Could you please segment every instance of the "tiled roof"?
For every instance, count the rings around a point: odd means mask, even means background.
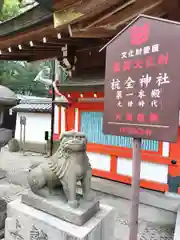
[[[52,102],[50,98],[46,98],[42,99],[22,99],[20,102],[20,104],[12,108],[11,110],[17,112],[36,112],[51,113],[52,109]]]
[[[51,105],[51,104],[20,104],[12,108],[12,111],[21,112],[44,112],[51,113],[52,108]]]

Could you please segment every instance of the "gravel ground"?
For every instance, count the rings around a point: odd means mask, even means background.
[[[22,193],[28,189],[27,178],[28,169],[30,165],[36,162],[46,161],[46,158],[39,154],[27,153],[23,155],[19,153],[9,153],[5,147],[0,154],[0,168],[5,170],[7,174],[5,179],[0,180],[0,197],[4,197],[8,202],[13,200],[19,197]],[[116,240],[128,240],[128,235],[129,230],[128,225],[128,214],[121,210],[124,208],[129,208],[129,200],[121,200],[116,197],[101,193],[96,193],[100,199],[102,203],[106,203],[113,206],[117,208],[116,215],[115,230],[115,234]],[[139,219],[139,240],[173,240],[173,232],[174,230],[173,226],[164,226],[155,224],[147,221],[143,219]]]

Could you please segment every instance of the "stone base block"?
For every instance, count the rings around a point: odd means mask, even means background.
[[[82,225],[92,217],[99,209],[99,201],[95,198],[90,201],[84,201],[80,195],[77,196],[80,202],[80,206],[77,208],[71,208],[67,202],[62,192],[57,192],[56,195],[51,196],[51,195],[45,197],[41,197],[37,195],[36,195],[30,191],[28,194],[23,194],[22,197],[22,203],[24,203],[32,207],[54,216],[61,219],[76,225],[80,226]]]
[[[35,209],[23,203],[18,199],[8,204],[8,213],[6,221],[5,230],[5,240],[12,240],[16,239],[25,240],[29,239],[54,240],[89,240],[114,240],[115,213],[111,206],[100,205],[100,210],[88,221],[82,226],[78,226],[67,222],[52,216],[46,213]]]

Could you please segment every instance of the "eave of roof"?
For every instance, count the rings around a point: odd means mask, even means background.
[[[41,6],[51,11],[52,11],[53,4],[53,0],[36,0]]]
[[[90,80],[82,81],[67,81],[67,83],[61,83],[59,90],[62,92],[73,92],[78,91],[87,92],[91,91],[102,92],[104,91],[104,80],[100,79],[96,81],[89,79]]]
[[[33,28],[38,27],[47,23],[48,22],[53,22],[53,13],[43,8],[39,5],[37,5],[25,12],[7,21],[1,23],[0,26],[0,41],[2,36],[3,37],[4,37],[16,34],[17,33],[25,31]]]
[[[35,25],[31,25],[30,21],[17,37],[14,35],[15,31],[11,32],[8,37],[3,34],[0,38],[0,51],[1,49],[0,59],[9,60],[22,60],[33,61],[56,57],[62,58],[62,56],[56,54],[62,52],[56,49],[61,49],[62,45],[69,44],[76,46],[77,42],[79,41],[79,46],[84,45],[84,41],[90,39],[95,38],[100,40],[102,44],[106,41],[111,38],[127,25],[131,21],[140,14],[144,14],[161,17],[166,15],[170,10],[172,4],[167,0],[115,0],[111,1],[107,0],[99,0],[97,5],[97,0],[78,1],[76,0],[53,0],[53,9],[57,15],[57,19],[59,22],[58,26],[55,30],[52,18],[52,12],[41,7],[42,11],[47,11],[50,17],[49,19],[41,20],[34,21]],[[29,43],[31,41],[37,41],[37,46],[30,48]],[[172,13],[179,11],[179,7],[173,7]],[[22,44],[24,48],[19,52],[18,45]],[[45,36],[48,39],[45,45],[42,40]],[[62,39],[57,38],[58,33],[61,33]],[[165,2],[168,2],[168,6],[164,7]],[[8,52],[10,47],[13,51]],[[42,24],[48,24],[45,26]]]
[[[158,14],[162,15],[164,12],[162,4],[163,0],[155,1],[157,0],[147,0],[147,6],[139,3],[143,0],[115,0],[111,2],[108,0],[99,0],[97,8],[97,0],[89,0],[82,3],[81,1],[70,0],[54,1],[53,1],[53,7],[55,6],[58,11],[57,15],[61,22],[60,26],[61,28],[65,27],[73,37],[77,37],[77,30],[80,36],[84,34],[86,39],[87,32],[90,31],[90,35],[93,34],[93,36],[100,34],[99,37],[104,35],[104,37],[108,37],[107,35],[109,32],[109,37],[115,36],[113,34],[118,32],[118,26],[124,27],[124,24],[131,20],[141,13],[148,12],[148,13],[153,11],[158,12],[154,15]],[[48,14],[51,19],[53,12],[42,7],[44,5],[48,4],[48,5],[52,4],[52,1],[48,0],[44,1],[39,1],[42,5],[37,6],[23,14],[9,21],[10,25],[15,25],[11,23],[17,20],[17,22],[22,24],[22,18],[26,18],[29,19],[28,27],[33,26],[32,16],[34,15],[38,17],[35,13],[36,11],[39,12],[39,18],[33,22],[37,22],[44,17],[43,14]],[[76,15],[76,13],[81,13],[83,17],[79,17],[75,18],[69,15]],[[127,16],[126,11],[129,15],[131,8],[132,10],[132,16]],[[121,17],[119,22],[118,14],[122,14],[123,18]],[[79,29],[79,23],[83,26]],[[95,30],[95,34],[91,33]],[[5,25],[9,23],[7,22]],[[159,10],[162,9],[162,11]]]

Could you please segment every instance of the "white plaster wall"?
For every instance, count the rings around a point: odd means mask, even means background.
[[[17,113],[16,125],[15,136],[15,137],[18,141],[20,138],[20,116],[22,116],[26,117],[26,141],[36,142],[41,143],[45,143],[44,136],[45,131],[51,131],[51,115],[48,113]]]
[[[109,155],[99,154],[100,153],[87,152],[88,157],[89,157],[92,168],[95,169],[99,170],[108,171],[108,172],[110,171],[111,157]]]
[[[165,157],[169,157],[170,151],[170,143],[168,142],[163,142],[162,149],[162,156]]]
[[[79,115],[79,109],[77,108],[75,108],[75,131],[78,131]]]
[[[61,120],[60,118],[61,124],[61,132],[62,134],[65,130],[65,108],[63,107],[61,107]]]
[[[141,162],[141,179],[153,181],[161,183],[167,183],[168,169],[168,165],[159,164],[142,161]],[[131,176],[132,176],[132,163],[131,159],[121,158],[119,157],[117,161],[117,173],[122,175]]]
[[[54,133],[57,134],[59,133],[59,107],[55,105],[54,114]]]

